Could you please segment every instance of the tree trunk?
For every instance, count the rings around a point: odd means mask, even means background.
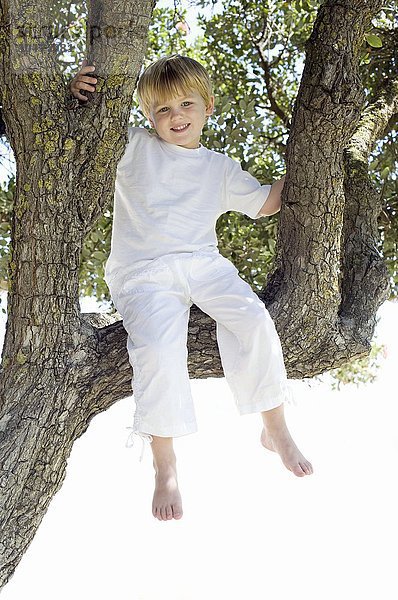
[[[363,109],[364,93],[358,74],[359,50],[372,17],[383,3],[376,1],[337,2],[328,0],[321,7],[310,39],[307,44],[307,58],[295,107],[287,152],[287,178],[278,231],[277,256],[274,269],[262,296],[279,328],[290,377],[300,378],[312,376],[341,365],[350,358],[363,356],[369,352],[377,309],[387,296],[388,282],[386,269],[379,257],[371,278],[365,270],[358,271],[358,261],[367,262],[376,244],[377,232],[374,223],[380,210],[374,199],[374,190],[368,190],[373,199],[366,204],[366,217],[354,216],[355,206],[362,205],[364,198],[344,194],[344,150],[349,144]],[[344,256],[348,240],[359,224],[369,243],[367,247],[351,246],[348,259]],[[370,286],[373,294],[363,303],[362,298]],[[355,290],[350,286],[354,278],[356,282]]]
[[[60,488],[73,442],[86,430],[91,418],[131,392],[131,373],[126,350],[126,334],[120,321],[80,313],[78,298],[79,261],[84,237],[112,198],[116,165],[124,150],[131,97],[143,57],[152,1],[91,0],[88,23],[88,59],[96,62],[97,90],[87,107],[70,107],[66,85],[47,44],[45,15],[51,15],[50,0],[31,2],[1,0],[1,44],[3,63],[0,79],[4,122],[18,163],[9,280],[8,320],[0,379],[0,482],[1,493],[0,586],[8,581],[35,533],[55,492]],[[381,1],[326,2],[320,10],[308,47],[307,61],[295,110],[288,151],[288,176],[280,223],[276,265],[263,296],[278,326],[290,377],[307,377],[368,351],[375,312],[386,294],[385,273],[379,265],[369,281],[379,291],[365,304],[349,293],[356,257],[367,251],[348,242],[356,220],[349,207],[359,200],[344,195],[343,153],[358,121],[364,98],[357,75],[358,51],[364,32]],[[190,377],[223,376],[212,319],[193,306],[189,327],[188,362]],[[372,224],[377,213],[377,202],[367,204]],[[36,34],[21,41],[21,32],[29,25]],[[364,219],[365,235],[375,236],[374,226]],[[361,269],[356,279],[357,291],[366,275]],[[347,263],[341,251],[349,247],[350,259]],[[360,306],[365,320],[356,319]]]
[[[53,496],[62,484],[67,460],[75,439],[85,431],[91,418],[118,399],[128,395],[130,376],[125,348],[110,334],[107,338],[115,343],[107,358],[114,363],[103,365],[101,332],[80,314],[78,279],[83,240],[113,194],[115,167],[123,152],[132,94],[143,58],[153,1],[124,3],[108,0],[92,3],[88,18],[89,57],[98,63],[99,93],[87,109],[70,108],[68,89],[51,52],[50,35],[51,1],[7,3],[2,0],[1,11],[3,69],[0,76],[4,119],[17,162],[17,175],[9,275],[8,321],[3,351],[0,384],[0,483],[1,491],[0,585],[6,583],[33,537]],[[95,371],[102,373],[102,381],[96,382]]]

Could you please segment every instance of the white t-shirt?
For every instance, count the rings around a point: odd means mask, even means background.
[[[207,149],[201,145],[196,149],[189,149],[166,142],[143,128],[129,127],[128,135],[129,139],[125,152],[118,164],[115,184],[114,211],[111,250],[105,269],[105,280],[109,283],[161,256],[171,253],[186,253],[201,249],[214,248],[218,245],[215,226],[220,215],[230,210],[242,212],[255,220],[268,195],[271,185],[262,185],[251,175],[242,169],[238,162],[223,154]]]

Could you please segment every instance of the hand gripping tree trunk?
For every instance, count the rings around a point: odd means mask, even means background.
[[[96,61],[97,92],[86,107],[68,108],[67,83],[62,78],[50,50],[48,19],[51,14],[51,0],[0,2],[2,65],[0,85],[7,132],[17,159],[17,188],[14,210],[7,327],[0,380],[0,585],[6,584],[35,533],[52,498],[63,482],[66,463],[75,439],[84,432],[93,416],[131,393],[131,374],[126,349],[126,335],[120,321],[112,323],[105,317],[85,317],[80,313],[78,298],[78,272],[83,239],[112,197],[116,166],[124,149],[131,96],[143,56],[147,29],[152,7],[150,1],[122,2],[110,0],[89,3],[88,36],[89,62]],[[363,100],[356,72],[359,44],[371,18],[382,2],[326,2],[321,9],[308,48],[307,62],[296,106],[288,153],[288,177],[281,216],[276,267],[263,296],[279,327],[289,375],[302,377],[320,372],[368,349],[372,328],[363,329],[357,319],[346,319],[348,305],[354,311],[357,300],[344,291],[344,311],[340,304],[343,285],[352,272],[342,257],[344,226],[348,240],[353,218],[346,212],[343,182],[343,153],[358,120]],[[191,377],[222,376],[213,321],[193,306],[189,329],[189,370]],[[384,270],[377,268],[377,297],[367,306],[366,323],[371,322],[386,290]]]

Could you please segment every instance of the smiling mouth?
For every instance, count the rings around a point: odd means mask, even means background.
[[[172,131],[179,132],[183,132],[189,127],[190,123],[188,123],[181,126],[172,128],[171,129]]]

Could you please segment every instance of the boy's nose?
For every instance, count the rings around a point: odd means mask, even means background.
[[[179,115],[181,112],[181,107],[175,107],[171,109],[171,117],[173,118],[179,116]]]

